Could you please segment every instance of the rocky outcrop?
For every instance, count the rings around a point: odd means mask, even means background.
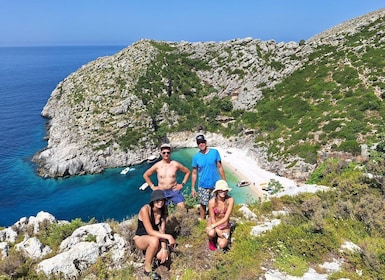
[[[32,216],[29,218],[23,217],[18,221],[11,227],[6,228],[0,231],[0,250],[3,256],[8,256],[9,252],[9,243],[15,243],[20,234],[24,234],[24,240],[15,246],[17,250],[25,253],[28,257],[33,258],[40,258],[46,255],[51,252],[51,248],[42,244],[37,238],[31,235],[38,233],[42,224],[46,224],[59,223],[57,224],[68,223],[65,221],[57,221],[54,216],[44,211],[38,213],[36,217]]]
[[[141,152],[120,149],[115,139],[124,134],[127,127],[137,126],[136,119],[129,118],[126,113],[131,111],[140,114],[146,110],[143,104],[135,95],[130,93],[140,75],[144,72],[156,50],[147,41],[142,41],[112,56],[100,58],[85,65],[58,84],[42,111],[42,115],[50,120],[47,126],[47,135],[48,143],[46,148],[34,156],[33,160],[39,165],[38,172],[41,176],[56,177],[68,176],[87,173],[99,173],[106,168],[136,164],[151,154],[151,150],[147,151],[144,147]],[[125,80],[125,88],[118,88],[121,80]],[[146,119],[144,113],[142,118]]]
[[[142,40],[110,57],[104,57],[89,63],[70,75],[56,87],[41,114],[48,119],[47,132],[48,145],[44,150],[36,154],[33,159],[39,166],[38,171],[41,176],[57,177],[88,173],[99,173],[106,168],[131,165],[139,163],[151,155],[156,147],[153,143],[144,141],[144,147],[140,148],[140,152],[124,149],[120,145],[118,139],[131,127],[140,128],[144,131],[150,129],[151,120],[144,104],[133,91],[139,78],[153,62],[158,50],[147,40]],[[311,52],[310,48],[299,46],[296,42],[278,43],[272,40],[266,42],[247,38],[218,43],[191,43],[185,42],[168,44],[182,53],[187,53],[193,59],[208,61],[210,69],[200,70],[196,73],[204,84],[209,84],[218,91],[207,98],[231,96],[234,109],[251,109],[261,97],[261,89],[267,86],[272,87],[301,66],[301,61]],[[242,75],[228,73],[242,68]],[[274,63],[278,63],[282,67],[274,68]],[[193,135],[187,142],[195,140]],[[124,81],[124,87],[120,84]]]
[[[43,229],[41,225],[62,224],[69,224],[69,221],[57,221],[54,216],[46,212],[39,212],[36,217],[22,218],[12,226],[0,231],[0,250],[2,261],[9,257],[10,245],[13,246],[27,258],[33,260],[31,269],[39,273],[45,274],[47,278],[74,279],[96,279],[95,272],[88,269],[102,259],[105,265],[111,271],[129,267],[140,267],[144,264],[131,261],[127,262],[127,255],[135,254],[127,240],[112,230],[110,224],[104,223],[88,224],[75,229],[70,236],[61,241],[59,249],[54,252],[47,246],[42,244],[39,238]],[[247,205],[243,205],[239,210],[240,215],[232,218],[232,224],[255,224],[251,228],[250,235],[258,236],[266,234],[281,223],[281,216],[290,215],[290,210],[273,211],[271,217],[258,217]],[[323,274],[317,273],[311,268],[302,279],[327,279],[327,273],[332,273],[339,270],[344,261],[343,258],[321,264]],[[285,279],[290,276],[272,268],[266,270],[265,279]],[[346,241],[341,247],[341,251],[346,252],[356,251],[360,252],[361,248],[350,241]],[[133,231],[132,222],[136,219],[132,219],[120,223],[119,228],[127,232]],[[305,190],[299,188],[290,194],[294,195],[303,192],[322,190],[319,186],[310,186]],[[24,236],[24,240],[20,242],[6,234],[11,230],[16,233],[16,237]],[[139,259],[144,256],[137,256],[132,259]],[[193,248],[187,242],[186,247]],[[176,255],[174,261],[177,261],[178,255]]]
[[[43,244],[37,237],[40,231],[42,225],[58,224],[59,225],[68,224],[68,221],[57,221],[55,217],[46,212],[39,212],[36,217],[32,216],[28,218],[24,217],[22,218],[12,226],[0,231],[0,252],[3,259],[9,256],[10,244],[15,244],[15,248],[27,258],[39,261],[37,265],[36,270],[45,274],[49,277],[53,274],[64,278],[62,279],[76,279],[85,270],[95,263],[99,258],[108,256],[113,264],[112,269],[119,268],[124,261],[124,257],[127,252],[126,240],[118,234],[114,233],[108,223],[100,223],[82,226],[78,228],[68,237],[61,242],[59,250],[54,256],[47,258],[47,255],[52,253],[52,249],[48,246]],[[16,243],[19,236],[24,236],[23,241]]]
[[[160,43],[164,48],[172,50],[174,56],[184,56],[191,60],[204,62],[205,67],[192,69],[199,79],[199,83],[213,89],[201,102],[215,98],[230,98],[233,109],[253,111],[261,99],[263,90],[272,88],[304,65],[315,48],[323,44],[343,45],[345,36],[359,31],[364,26],[370,25],[385,14],[384,9],[344,23],[300,43],[288,42],[263,41],[251,38],[237,39],[224,42],[160,42],[141,40],[112,56],[100,58],[83,66],[59,83],[52,93],[41,114],[49,120],[47,127],[47,147],[32,158],[38,164],[38,173],[45,177],[58,177],[89,173],[98,173],[107,168],[133,165],[142,162],[156,150],[159,143],[147,135],[156,135],[156,127],[153,114],[148,109],[148,104],[155,103],[158,96],[167,93],[162,91],[153,96],[149,95],[144,98],[139,94],[146,94],[149,89],[136,87],[148,69],[155,65],[160,69],[170,67],[165,60],[157,61],[157,55],[161,52]],[[275,170],[283,175],[302,180],[313,167],[304,163],[301,158],[285,159],[299,163],[289,171],[280,160],[269,155],[273,162],[267,162],[266,148],[253,147],[268,170]],[[223,140],[224,145],[241,145],[252,146],[255,136],[254,131],[245,128],[240,132],[235,132],[236,138]],[[176,124],[181,116],[165,104],[156,115],[157,121]],[[193,142],[197,129],[192,127],[187,131],[179,131],[181,137],[185,136],[184,141],[178,141],[178,147],[189,147]],[[127,131],[134,131],[128,141],[128,147],[122,146],[121,138],[126,135]],[[224,126],[234,121],[217,115],[217,121]],[[166,85],[170,82],[169,77],[162,77],[160,82]],[[136,135],[139,130],[143,135]]]
[[[24,252],[24,254],[30,258],[36,259],[41,258],[52,252],[52,250],[49,246],[45,246],[45,245],[41,243],[39,239],[35,237],[30,238],[26,236],[23,242],[20,243],[16,245],[16,249]]]
[[[39,263],[37,270],[43,272],[48,276],[53,274],[60,275],[65,275],[66,279],[71,279],[80,275],[82,271],[86,269],[96,262],[98,258],[109,254],[113,263],[118,267],[122,263],[125,252],[125,240],[117,234],[113,233],[108,223],[100,223],[80,227],[73,232],[71,236],[62,241],[59,252],[56,256],[44,260]]]

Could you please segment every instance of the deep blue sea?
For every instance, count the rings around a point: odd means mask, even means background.
[[[101,174],[80,176],[64,179],[44,179],[36,175],[34,164],[30,161],[33,155],[47,145],[44,139],[46,119],[42,118],[40,114],[52,91],[60,81],[83,65],[99,57],[111,55],[121,50],[126,46],[104,46],[88,47],[80,47],[0,47],[0,207],[0,226],[10,226],[23,217],[35,216],[40,211],[48,211],[58,219],[71,220],[80,217],[84,222],[94,217],[99,221],[114,219],[120,221],[131,217],[136,214],[142,205],[148,202],[151,192],[149,188],[144,191],[137,190],[144,181],[141,175],[150,166],[146,163],[135,167],[125,175],[119,174],[123,168],[108,169]],[[237,178],[226,169],[226,173],[230,185],[233,189],[231,193],[235,198],[236,203],[251,202],[254,198],[249,188],[235,188]],[[191,157],[198,149],[185,149],[173,152],[172,158],[181,162],[191,169]],[[180,181],[184,174],[180,174]]]

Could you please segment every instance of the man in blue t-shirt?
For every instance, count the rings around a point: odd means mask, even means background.
[[[200,202],[200,218],[205,220],[206,208],[210,199],[216,182],[220,179],[226,180],[225,175],[224,169],[221,162],[221,158],[219,153],[216,149],[208,148],[206,139],[205,139],[204,135],[198,135],[196,139],[199,150],[199,152],[193,156],[192,162],[191,195],[196,198],[197,194],[195,188],[196,181],[198,177],[198,195]]]

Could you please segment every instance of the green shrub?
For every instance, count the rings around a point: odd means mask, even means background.
[[[358,144],[356,140],[348,140],[343,142],[338,146],[337,150],[340,151],[352,153],[353,155],[357,155],[361,154],[361,148],[359,144]]]
[[[376,151],[383,153],[385,153],[385,141],[382,141],[376,145]]]
[[[268,182],[268,187],[272,194],[273,194],[277,193],[283,189],[283,186],[278,180],[272,179]]]
[[[71,221],[70,223],[66,224],[51,224],[46,228],[40,231],[38,237],[40,241],[44,244],[48,246],[54,251],[55,251],[59,248],[61,241],[70,236],[73,232],[73,231],[82,226],[86,224],[79,219],[79,218]]]
[[[281,271],[287,273],[292,276],[296,276],[299,277],[304,275],[304,274],[308,269],[308,265],[305,259],[299,256],[289,254],[289,253],[285,252],[281,252],[281,256],[278,257],[275,261],[274,266]]]

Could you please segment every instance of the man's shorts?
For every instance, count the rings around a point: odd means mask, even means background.
[[[163,190],[165,196],[167,200],[167,205],[171,203],[172,203],[175,205],[177,204],[185,201],[185,199],[181,192],[178,189],[177,191],[172,189],[168,190]]]
[[[209,201],[212,197],[213,196],[212,191],[213,193],[213,188],[209,189],[204,188],[200,187],[198,187],[198,195],[200,200],[200,204],[208,206]]]

